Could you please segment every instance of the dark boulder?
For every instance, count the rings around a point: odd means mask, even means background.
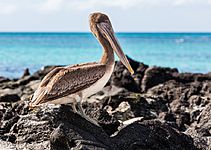
[[[10,81],[10,79],[5,77],[0,76],[0,83],[2,83]]]
[[[120,87],[123,87],[128,90],[134,92],[140,92],[141,90],[139,85],[143,76],[144,72],[148,67],[149,66],[142,63],[140,63],[128,57],[127,57],[135,73],[132,76],[130,73],[127,69],[120,61],[116,62],[115,69],[113,73],[109,82],[112,86],[113,85]]]
[[[30,75],[29,68],[26,68],[23,73],[22,77],[20,78],[23,78]]]
[[[142,91],[146,91],[150,88],[161,83],[163,83],[169,80],[173,79],[173,74],[178,73],[178,70],[174,68],[174,69],[169,68],[155,67],[149,67],[145,72],[144,76],[142,80],[142,86],[141,84]]]
[[[131,124],[120,130],[118,134],[112,138],[117,144],[118,142],[118,149],[125,150],[129,149],[132,150],[138,149],[141,150],[146,150],[144,149],[152,150],[156,149],[161,150],[175,150],[179,149],[188,150],[193,150],[197,149],[194,145],[193,147],[193,142],[192,138],[182,133],[181,133],[167,125],[162,123],[158,121],[146,121],[142,122],[136,122]]]
[[[15,102],[20,100],[20,97],[16,94],[3,94],[5,95],[1,95],[0,98],[0,102]]]

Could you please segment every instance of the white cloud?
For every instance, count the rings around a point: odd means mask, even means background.
[[[112,8],[112,7],[120,9],[124,9],[139,8],[143,9],[148,8],[167,6],[188,6],[189,4],[193,5],[204,4],[204,5],[211,4],[211,0],[85,0],[87,1],[79,0],[63,0],[63,9],[70,9],[84,10],[96,8]]]
[[[14,13],[17,9],[17,6],[13,4],[1,3],[0,4],[0,14],[6,15],[4,14],[10,14]]]
[[[62,9],[63,4],[65,4],[65,0],[45,0],[43,3],[42,1],[38,9],[43,12],[53,12],[58,11]]]
[[[118,26],[119,31],[141,31],[139,30],[148,31],[187,31],[211,31],[210,26],[211,22],[209,18],[211,13],[211,0],[0,0],[0,30],[2,31],[6,30],[11,31],[11,30],[24,31],[88,31],[88,24],[87,17],[90,12],[97,11],[101,11],[110,15]]]
[[[106,1],[100,0],[86,0],[86,2],[78,0],[72,0],[72,2],[68,4],[73,8],[81,10],[87,9],[98,8],[109,8],[114,7],[122,9],[129,9],[135,7],[144,7],[148,5],[154,6],[158,4],[160,2],[157,0],[104,0]]]
[[[191,4],[198,3],[198,0],[175,0],[174,3],[176,5],[184,5]],[[202,0],[202,1],[203,1],[204,0]],[[207,0],[205,0],[205,1],[206,1]]]
[[[174,4],[179,6],[184,5],[189,6],[187,5],[193,4],[191,5],[205,4],[206,5],[207,4],[211,4],[211,0],[174,0]]]
[[[17,0],[1,0],[0,5],[0,14],[5,14],[20,13],[18,12],[25,13],[35,12],[46,13],[54,13],[66,11],[70,12],[71,11],[77,11],[93,9],[99,10],[100,9],[107,9],[111,8],[128,10],[131,9],[152,9],[155,7],[168,7],[175,6],[179,7],[182,6],[197,5],[201,4],[206,5],[210,5],[211,7],[211,0],[29,0],[31,1],[25,0],[19,0],[17,4]]]

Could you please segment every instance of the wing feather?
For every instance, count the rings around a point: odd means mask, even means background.
[[[36,92],[36,97],[34,94],[33,100],[34,98],[34,102],[32,100],[32,103],[41,103],[56,99],[75,93],[84,89],[90,86],[98,80],[104,75],[106,70],[106,66],[104,64],[96,63],[86,63],[88,64],[74,65],[76,66],[60,67],[56,68],[53,70],[48,74],[46,76],[42,81],[39,87]],[[39,93],[41,94],[39,97]]]
[[[41,82],[40,86],[46,86],[52,77],[62,69],[61,67],[56,67],[58,68],[55,68],[46,75]]]

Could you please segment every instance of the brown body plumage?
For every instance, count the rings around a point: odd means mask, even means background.
[[[113,71],[114,67],[114,51],[116,52],[122,62],[128,69],[132,74],[133,71],[118,42],[114,35],[113,29],[108,17],[104,14],[100,13],[94,13],[90,15],[90,28],[92,32],[101,44],[104,51],[102,56],[100,62],[88,63],[64,67],[58,67],[53,70],[44,77],[40,84],[38,88],[35,92],[30,105],[32,107],[36,106],[42,103],[47,103],[62,104],[71,103],[74,111],[78,112],[75,106],[77,104],[80,114],[90,121],[93,121],[86,117],[81,106],[82,100],[95,93],[101,90],[105,85],[109,79]]]
[[[88,63],[86,64],[78,65],[66,67],[60,67],[56,68],[49,73],[45,77],[42,81],[38,88],[41,92],[35,93],[35,95],[36,99],[40,99],[39,103],[51,101],[56,99],[61,98],[85,89],[89,87],[103,76],[106,70],[106,69],[105,65],[98,63]]]

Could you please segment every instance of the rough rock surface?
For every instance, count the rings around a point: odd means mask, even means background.
[[[160,148],[165,149],[181,149],[185,147],[185,149],[197,149],[193,144],[192,138],[185,135],[186,134],[181,133],[167,125],[158,121],[146,121],[140,122],[138,121],[125,126],[120,127],[113,136],[109,136],[105,131],[106,126],[103,128],[95,125],[89,122],[83,118],[79,115],[72,112],[70,106],[62,106],[52,107],[44,106],[33,112],[30,112],[26,115],[22,115],[10,129],[10,132],[7,136],[7,141],[14,142],[12,138],[14,136],[17,149],[59,149],[69,149],[106,149],[113,150],[120,149],[118,150],[135,149],[142,149],[146,148],[151,149],[156,149]],[[112,125],[112,122],[108,123]],[[99,124],[103,124],[102,122]]]
[[[54,66],[49,66],[45,67],[30,76],[29,71],[20,79],[11,79],[0,77],[0,149],[51,149],[55,150],[60,149],[97,149],[101,150],[106,149],[118,149],[122,150],[127,149],[170,149],[174,150],[179,149],[202,149],[207,150],[211,149],[211,73],[203,74],[181,73],[176,69],[157,67],[150,67],[142,63],[129,59],[130,62],[136,73],[132,77],[120,62],[116,63],[115,71],[104,89],[91,97],[84,102],[83,106],[88,116],[96,120],[100,126],[96,126],[77,114],[73,113],[70,106],[62,105],[46,105],[29,111],[28,104],[31,96],[38,86],[41,80]]]

